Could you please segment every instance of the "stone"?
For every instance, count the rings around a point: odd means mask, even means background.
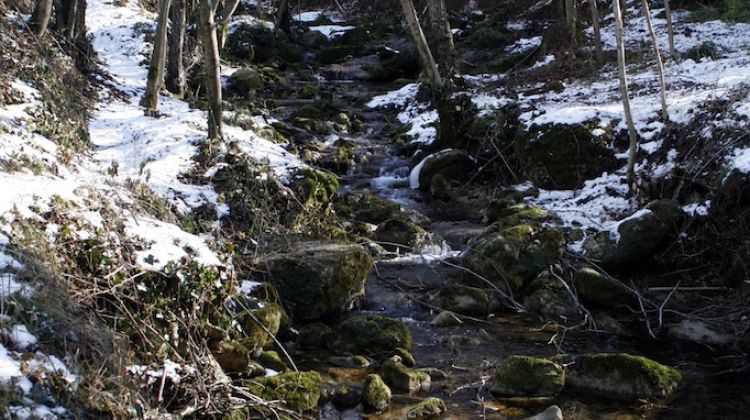
[[[245,337],[240,341],[250,352],[254,353],[264,348],[273,342],[272,334],[274,336],[279,332],[282,321],[285,315],[282,307],[277,303],[272,303],[266,302],[262,308],[252,309],[248,309],[248,312],[242,311],[235,318],[244,331]]]
[[[734,340],[731,335],[719,332],[705,322],[697,320],[690,320],[688,319],[671,326],[667,331],[668,336],[675,339],[700,344],[711,346],[723,346],[731,344]]]
[[[368,274],[373,267],[373,260],[366,248],[358,245],[340,244],[320,242],[302,242],[291,245],[288,251],[270,255],[261,260],[257,266],[265,272],[264,276],[276,286],[281,300],[288,309],[290,317],[298,321],[309,321],[342,313],[357,299],[364,295],[364,286]]]
[[[437,315],[430,321],[431,325],[444,327],[449,326],[461,325],[462,321],[453,313],[448,311],[442,311]]]
[[[216,360],[225,372],[231,374],[238,374],[246,371],[251,361],[251,354],[248,349],[238,342],[232,341],[233,342],[222,341],[211,351]]]
[[[286,363],[282,359],[278,352],[274,351],[267,351],[262,353],[258,359],[262,366],[266,368],[271,369],[278,372],[284,372],[287,368]]]
[[[580,299],[585,303],[600,308],[613,308],[629,301],[631,297],[630,292],[618,283],[594,269],[590,267],[584,267],[575,272],[573,279],[573,283]]]
[[[368,358],[358,355],[353,356],[333,356],[328,359],[327,362],[332,365],[337,367],[346,368],[366,368],[372,365],[372,362]]]
[[[343,322],[331,335],[327,343],[330,350],[342,353],[376,355],[385,356],[400,348],[407,350],[411,348],[412,337],[408,327],[402,322],[394,319],[378,316],[353,317]]]
[[[574,357],[568,365],[566,387],[598,396],[618,400],[632,400],[642,398],[659,398],[668,396],[675,390],[682,381],[682,375],[675,369],[644,357],[621,353],[601,353],[599,354],[587,354]]]
[[[375,374],[371,374],[366,377],[364,383],[362,396],[362,400],[366,408],[375,411],[383,411],[388,408],[392,394],[390,389],[379,375]]]
[[[346,202],[349,208],[347,209],[356,220],[377,225],[382,223],[390,219],[398,218],[401,212],[401,208],[397,203],[390,201],[381,199],[369,192],[364,192],[358,191],[350,194],[346,197]]]
[[[499,365],[489,389],[494,395],[517,397],[545,397],[554,396],[562,390],[565,384],[566,376],[564,368],[551,360],[518,355],[508,357]]]
[[[440,290],[438,298],[440,307],[449,311],[461,314],[469,315],[486,316],[489,308],[489,298],[483,290],[478,288],[465,286],[446,286]]]
[[[476,162],[464,152],[456,149],[448,150],[433,154],[427,157],[420,163],[421,167],[418,178],[420,188],[426,190],[430,188],[433,177],[439,175],[448,181],[465,181],[469,179],[476,170]]]
[[[303,413],[311,410],[317,407],[321,394],[321,377],[319,373],[314,371],[307,372],[290,372],[284,373],[271,377],[259,378],[244,384],[248,391],[266,401],[271,401],[278,400],[283,401],[285,405],[294,410]]]
[[[297,343],[301,348],[312,349],[325,347],[325,342],[326,338],[332,331],[328,325],[321,323],[311,323],[299,329],[299,333],[297,337]]]
[[[403,364],[408,367],[413,367],[416,365],[416,361],[411,353],[407,350],[403,348],[397,348],[387,357],[397,356],[401,358]]]
[[[554,405],[548,408],[543,412],[525,419],[523,420],[563,420],[563,414],[561,409],[558,406]]]
[[[430,397],[420,402],[411,407],[407,410],[406,418],[411,419],[425,420],[430,419],[438,419],[448,410],[443,400],[434,397]]]
[[[240,94],[245,95],[249,92],[261,89],[265,86],[264,78],[260,72],[253,68],[244,68],[236,71],[231,74],[228,79],[227,82],[228,87]]]
[[[541,188],[559,190],[577,189],[583,186],[584,181],[594,178],[605,172],[617,169],[620,165],[609,145],[612,141],[611,128],[603,129],[597,119],[577,124],[554,124],[534,125],[528,130],[522,130],[515,142],[515,149],[524,173],[533,183]]]
[[[388,250],[395,251],[402,248],[413,249],[417,249],[429,240],[429,235],[424,229],[417,225],[408,221],[401,219],[390,219],[378,225],[375,235],[375,240]]]
[[[343,385],[336,388],[331,399],[333,403],[337,408],[342,409],[347,409],[352,408],[358,405],[362,399],[362,395],[359,391],[347,386]]]
[[[523,224],[496,231],[490,229],[471,242],[468,250],[464,255],[463,265],[501,288],[512,291],[517,291],[533,280],[543,271],[558,261],[563,255],[565,242],[561,230],[552,227],[534,226],[530,224]]]
[[[392,387],[405,392],[414,393],[422,391],[429,391],[431,386],[431,379],[429,374],[404,366],[399,356],[393,356],[382,363],[380,374],[385,382]]]
[[[557,317],[569,319],[574,318],[578,318],[581,314],[572,295],[565,287],[560,280],[551,275],[549,271],[545,271],[530,284],[528,290],[528,294],[523,300],[523,304],[526,309],[539,313],[547,317]]]

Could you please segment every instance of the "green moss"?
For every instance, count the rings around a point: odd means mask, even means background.
[[[605,308],[611,308],[624,303],[628,301],[631,297],[628,291],[619,284],[592,268],[585,267],[575,272],[573,280],[578,295],[585,303]]]
[[[412,337],[408,327],[402,322],[394,319],[378,316],[370,317],[353,317],[343,322],[334,332],[328,342],[328,348],[339,353],[346,352],[356,354],[381,355],[389,354],[398,348],[411,349]]]
[[[314,371],[308,372],[290,372],[266,378],[262,378],[246,383],[246,388],[253,394],[267,401],[277,400],[281,400],[290,408],[299,412],[305,412],[314,409],[318,404],[321,391],[321,378],[319,373]]]
[[[454,312],[462,314],[486,316],[488,312],[490,303],[489,298],[483,290],[478,288],[465,286],[448,286],[441,289],[439,295],[441,308]]]
[[[525,356],[511,356],[503,361],[499,366],[490,388],[494,394],[509,396],[552,396],[561,391],[565,383],[565,372],[562,366],[549,360]]]
[[[286,363],[282,360],[281,356],[275,351],[264,351],[257,360],[265,367],[280,372],[286,371],[287,369]]]
[[[429,391],[431,384],[431,379],[429,374],[422,372],[418,370],[406,367],[398,356],[393,356],[382,363],[380,374],[385,382],[396,389],[407,392]]]
[[[375,239],[384,247],[390,250],[394,250],[405,247],[410,248],[416,248],[427,240],[429,235],[424,229],[417,225],[408,221],[401,219],[390,219],[378,225],[375,235]]]
[[[375,374],[371,374],[365,378],[362,397],[364,405],[368,408],[375,411],[382,411],[388,408],[392,394],[390,389],[379,375]]]
[[[430,397],[409,408],[406,415],[407,419],[438,419],[446,412],[447,408],[443,400],[434,397]]]
[[[300,91],[300,97],[304,99],[311,99],[316,97],[319,93],[317,86],[311,85],[305,85]]]
[[[347,208],[337,207],[337,211],[345,216],[349,216],[359,221],[375,224],[379,224],[391,219],[398,218],[401,212],[401,207],[396,203],[391,201],[380,199],[368,191],[363,192],[355,192],[348,195],[346,199]]]
[[[272,337],[268,333],[275,335],[279,331],[284,313],[283,309],[278,303],[266,303],[263,308],[254,309],[250,309],[249,313],[242,311],[236,319],[246,335],[242,340],[243,345],[253,352],[261,349],[272,343]]]
[[[242,373],[246,370],[250,362],[250,351],[239,342],[227,342],[223,341],[218,344],[212,352],[217,361],[224,371],[228,373]]]
[[[396,348],[388,357],[398,356],[401,360],[404,365],[408,367],[413,367],[416,365],[416,361],[411,353],[407,350],[403,348]]]
[[[298,337],[297,338],[297,344],[303,348],[319,348],[324,346],[326,338],[332,331],[330,327],[325,324],[319,323],[312,323],[300,328]]]
[[[330,173],[315,170],[306,168],[300,171],[301,180],[296,183],[297,187],[300,192],[300,198],[307,208],[319,208],[328,204],[333,198],[339,187],[339,182],[335,175]]]
[[[519,225],[523,223],[539,225],[542,222],[550,219],[551,217],[550,213],[538,206],[522,204],[514,204],[501,209],[496,209],[495,215],[499,226],[502,227]]]

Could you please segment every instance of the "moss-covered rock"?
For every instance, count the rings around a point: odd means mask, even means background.
[[[580,312],[573,297],[560,280],[554,277],[549,271],[545,271],[530,284],[528,288],[528,295],[523,299],[523,304],[526,309],[540,313],[545,316],[550,317],[557,317],[569,319],[573,319],[579,316]]]
[[[490,299],[483,290],[478,288],[465,286],[446,286],[439,291],[439,306],[444,309],[460,314],[484,316],[488,314]]]
[[[397,348],[387,357],[398,356],[404,365],[408,367],[412,367],[416,366],[416,361],[412,354],[411,354],[409,350],[402,348]]]
[[[307,168],[300,171],[294,183],[295,188],[298,192],[298,197],[307,208],[315,209],[327,206],[334,197],[339,188],[339,184],[338,180],[334,174],[327,172],[314,170]]]
[[[601,128],[597,119],[583,123],[574,125],[550,124],[533,126],[528,130],[520,131],[521,135],[515,140],[516,152],[521,162],[524,173],[539,187],[550,189],[573,189],[581,187],[584,181],[600,175],[604,172],[616,169],[619,164],[608,144],[612,141],[610,132]]]
[[[425,420],[430,419],[437,419],[441,418],[442,414],[446,412],[447,408],[443,400],[434,397],[430,397],[414,405],[407,410],[406,418],[411,419]]]
[[[499,286],[513,291],[518,290],[538,276],[541,272],[561,258],[564,251],[564,239],[560,229],[522,224],[513,227],[504,229],[497,232],[489,230],[470,243],[469,249],[464,256],[464,266],[493,282]]]
[[[343,368],[352,368],[359,369],[366,368],[372,365],[372,362],[366,357],[359,355],[353,356],[334,356],[330,357],[327,361],[330,365]]]
[[[500,364],[491,384],[490,389],[493,394],[504,396],[536,397],[545,396],[553,396],[560,392],[565,384],[565,371],[562,366],[547,359],[543,359],[526,356],[510,356]]]
[[[406,367],[398,356],[394,356],[383,362],[380,373],[384,381],[392,387],[402,391],[413,393],[414,392],[429,391],[431,386],[431,378],[427,373],[414,369]]]
[[[352,408],[358,405],[362,399],[362,393],[355,389],[351,387],[345,385],[341,385],[334,390],[333,395],[331,399],[334,405],[339,409],[344,410]]]
[[[363,295],[366,278],[373,265],[373,261],[368,251],[362,246],[315,242],[295,243],[285,252],[267,256],[259,262],[258,267],[264,271],[264,275],[277,287],[281,301],[288,309],[290,316],[296,320],[313,320],[327,316],[336,315],[347,309],[353,301]]]
[[[538,206],[523,204],[513,204],[501,209],[495,208],[492,214],[499,227],[504,228],[515,226],[521,224],[528,224],[538,226],[543,222],[551,220],[553,217],[550,213]]]
[[[356,220],[377,225],[391,219],[398,218],[401,212],[401,207],[396,203],[391,201],[380,199],[368,191],[358,191],[350,194],[346,197],[346,201],[347,209],[336,209],[341,213],[348,214]]]
[[[332,331],[328,325],[321,323],[311,323],[299,329],[299,333],[297,339],[297,344],[302,348],[311,349],[324,347],[326,338]]]
[[[676,233],[683,216],[683,211],[675,202],[668,200],[658,200],[650,203],[646,207],[620,222],[617,227],[616,232],[601,232],[587,238],[584,242],[583,247],[589,257],[600,261],[606,268],[625,269],[632,267],[637,267],[638,263],[647,262],[659,248]]]
[[[627,302],[631,296],[629,292],[618,283],[594,269],[589,267],[585,267],[576,271],[573,278],[573,282],[579,297],[584,303],[601,308],[611,308]]]
[[[430,188],[433,177],[439,174],[448,181],[466,181],[471,177],[476,168],[476,162],[464,152],[456,149],[452,149],[430,155],[420,162],[421,167],[418,179],[420,188],[426,190]]]
[[[257,379],[251,382],[245,383],[246,388],[253,394],[267,401],[278,400],[282,401],[290,408],[299,412],[305,412],[314,409],[318,404],[321,392],[321,378],[319,373],[314,371],[308,372],[290,372],[281,374],[271,377]]]
[[[627,400],[640,398],[665,397],[672,393],[682,381],[682,376],[676,369],[666,366],[647,358],[623,353],[583,354],[574,358],[568,369],[566,386],[598,396],[615,399]]]
[[[283,372],[287,370],[286,363],[282,359],[278,352],[274,351],[264,351],[257,360],[266,368],[271,369],[278,372]]]
[[[267,303],[261,308],[248,310],[248,312],[242,312],[235,318],[245,333],[246,337],[242,339],[242,344],[252,352],[262,349],[272,343],[272,335],[276,335],[279,331],[284,315],[283,308],[277,303]]]
[[[389,318],[377,316],[369,317],[353,317],[343,322],[331,335],[328,341],[328,348],[333,351],[344,353],[376,355],[386,356],[399,348],[410,349],[412,342],[411,334],[407,325],[400,321]]]
[[[223,56],[233,59],[258,63],[263,63],[275,61],[293,63],[301,61],[302,53],[298,45],[290,40],[283,32],[273,30],[262,24],[242,22],[232,28],[228,35],[226,44],[222,51]]]
[[[378,225],[375,235],[375,240],[388,250],[396,250],[400,248],[404,248],[417,249],[429,239],[429,235],[422,227],[403,219],[390,219]]]
[[[214,346],[212,353],[216,360],[225,372],[231,374],[238,374],[246,371],[251,361],[251,352],[239,342],[222,341]]]
[[[375,411],[383,411],[388,408],[392,394],[390,389],[379,375],[375,374],[371,374],[365,378],[362,397],[362,400],[366,408]]]
[[[240,94],[245,95],[250,91],[253,91],[261,89],[265,86],[265,82],[261,73],[257,70],[253,68],[243,68],[232,73],[227,80],[228,87]]]

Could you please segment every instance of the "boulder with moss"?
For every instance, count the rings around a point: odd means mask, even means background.
[[[545,269],[559,260],[563,256],[565,242],[561,231],[555,228],[522,224],[497,231],[492,227],[469,244],[469,249],[464,256],[464,266],[506,290],[517,291],[533,280]]]
[[[262,259],[257,265],[265,277],[277,287],[281,300],[287,307],[292,318],[298,321],[316,320],[322,317],[340,314],[348,308],[357,299],[364,295],[364,286],[368,274],[373,267],[373,260],[368,251],[363,246],[320,242],[304,242],[291,245],[287,251],[270,255]]]
[[[245,346],[238,342],[234,341],[223,341],[216,344],[212,350],[212,354],[221,367],[226,373],[233,374],[238,374],[246,371],[251,362],[251,353]]]
[[[620,400],[632,400],[640,398],[658,398],[670,395],[679,385],[682,381],[682,375],[675,369],[644,357],[621,353],[603,353],[599,354],[588,354],[575,357],[570,361],[567,373],[566,386],[593,395]]]
[[[439,419],[447,410],[445,402],[441,399],[433,397],[430,397],[414,405],[407,410],[406,418],[411,419],[425,420],[432,419]]]
[[[617,282],[590,267],[585,267],[575,272],[573,282],[579,297],[584,303],[601,308],[611,308],[627,302],[632,297],[627,289]]]
[[[300,171],[295,180],[294,184],[298,197],[303,204],[308,208],[314,209],[323,207],[329,204],[334,197],[339,187],[339,183],[337,177],[331,173],[307,168]]]
[[[317,407],[321,392],[321,377],[319,373],[314,371],[308,372],[293,372],[283,373],[272,377],[260,378],[244,383],[245,387],[253,394],[258,396],[266,401],[282,401],[285,405],[294,410],[303,413],[311,410]]]
[[[550,360],[525,356],[511,356],[501,362],[490,386],[490,391],[494,394],[502,396],[539,397],[554,396],[562,390],[565,384],[566,377],[564,367]]]
[[[251,91],[255,91],[261,89],[266,85],[262,74],[257,70],[253,68],[244,68],[234,71],[229,77],[227,81],[227,85],[229,89],[241,95],[246,95]]]
[[[400,249],[412,249],[416,250],[429,240],[429,233],[415,223],[399,218],[396,219],[391,219],[379,224],[375,232],[375,240],[388,250],[394,251]]]
[[[574,319],[580,317],[581,313],[572,294],[565,286],[561,280],[552,275],[549,271],[545,271],[532,281],[527,289],[528,294],[524,297],[523,304],[526,309],[539,313],[547,317],[556,317],[568,319]]]
[[[302,348],[311,349],[324,347],[326,338],[332,331],[328,325],[321,323],[312,323],[300,328],[299,331],[296,342]]]
[[[416,369],[406,367],[402,362],[401,358],[397,356],[393,356],[383,362],[380,373],[384,381],[392,387],[402,391],[413,393],[423,391],[429,391],[431,386],[431,378],[429,374]]]
[[[573,125],[557,124],[534,125],[528,130],[520,131],[521,135],[516,139],[515,148],[525,174],[539,187],[549,189],[573,189],[580,188],[586,180],[597,177],[603,173],[616,169],[619,165],[613,150],[608,147],[612,140],[611,130],[602,128],[598,120],[593,120]]]
[[[279,372],[283,372],[287,370],[287,365],[282,359],[278,352],[274,351],[264,351],[258,358],[258,360],[263,367]]]
[[[235,318],[245,333],[245,337],[241,340],[242,344],[252,352],[255,352],[266,347],[273,342],[272,337],[278,333],[285,314],[281,305],[274,303],[265,303],[262,308],[250,309],[241,313]]]
[[[381,199],[377,197],[369,191],[355,191],[346,196],[345,204],[337,206],[337,212],[350,216],[358,221],[364,222],[377,225],[391,219],[399,218],[401,212],[401,208],[397,203],[390,201]]]
[[[456,149],[451,149],[430,155],[423,159],[413,171],[417,172],[413,175],[418,179],[419,188],[426,190],[430,188],[433,177],[439,175],[449,182],[454,181],[465,181],[469,179],[476,169],[476,162],[464,152]]]
[[[438,303],[440,307],[449,311],[461,314],[469,315],[486,316],[488,312],[490,301],[488,295],[481,289],[474,287],[454,285],[443,287],[438,294]]]
[[[683,217],[683,211],[676,203],[670,200],[658,200],[650,203],[643,209],[629,217],[619,222],[614,231],[605,231],[589,237],[583,242],[583,248],[588,256],[599,261],[608,268],[619,269],[627,269],[649,260],[657,250],[676,234]]]
[[[378,316],[369,317],[353,317],[341,323],[330,336],[328,342],[328,348],[339,353],[363,354],[384,356],[390,354],[400,348],[411,349],[412,339],[411,333],[407,325],[400,321],[394,319]]]
[[[379,375],[375,374],[371,374],[366,377],[364,383],[362,396],[362,400],[366,408],[376,411],[383,411],[388,408],[392,394],[390,389]]]

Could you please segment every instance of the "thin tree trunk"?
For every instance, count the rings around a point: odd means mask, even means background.
[[[148,72],[147,86],[143,97],[140,104],[145,107],[147,113],[152,113],[156,111],[158,107],[158,103],[159,93],[163,84],[167,49],[167,31],[170,2],[172,0],[159,0],[157,30],[154,46]]]
[[[617,46],[618,66],[620,89],[625,117],[628,129],[629,143],[629,157],[627,165],[627,180],[631,192],[635,192],[637,187],[634,168],[637,155],[638,143],[637,135],[630,106],[629,94],[626,69],[625,54],[625,47],[623,37],[623,27],[622,14],[620,9],[619,0],[613,0],[613,8],[615,21]]]
[[[220,32],[219,45],[222,49],[225,43],[229,24],[233,15],[237,8],[241,0],[226,0],[216,16],[216,22]]]
[[[442,89],[443,83],[436,63],[431,52],[423,31],[420,25],[418,15],[411,0],[400,0],[408,27],[415,44],[429,81],[433,88]]]
[[[666,87],[664,69],[657,38],[653,27],[648,0],[642,0],[643,11],[647,27],[651,37],[654,49],[655,57],[661,92],[661,97],[662,115],[664,122],[668,122],[669,120],[668,108],[666,98]]]
[[[667,20],[668,36],[669,50],[670,56],[673,60],[677,60],[677,56],[674,43],[674,36],[673,23],[670,2],[669,0],[664,0],[666,19]]]
[[[203,47],[204,65],[206,75],[206,79],[208,106],[208,139],[223,139],[222,102],[222,97],[220,77],[220,63],[219,50],[214,19],[214,5],[211,4],[211,0],[199,0],[200,16],[200,20],[199,25],[201,33],[201,43]]]
[[[454,43],[446,6],[444,0],[430,0],[429,6],[431,51],[435,52],[435,59],[438,65],[439,70],[443,76],[449,76],[456,71],[456,59],[457,55]]]
[[[35,36],[40,37],[44,35],[48,26],[51,16],[53,8],[53,0],[38,0],[35,8],[33,11],[29,24]]]
[[[186,87],[186,76],[183,58],[185,37],[186,21],[186,10],[185,0],[174,0],[171,7],[170,16],[171,24],[168,37],[168,41],[167,64],[165,81],[166,81],[166,89],[182,98],[184,96]]]
[[[571,37],[571,44],[573,51],[577,44],[577,22],[578,18],[577,13],[577,0],[565,0],[565,10],[566,26],[568,31]]]
[[[605,60],[602,46],[600,24],[600,19],[598,9],[597,0],[588,0],[591,15],[593,31],[594,35],[594,42],[595,56],[596,60],[599,64],[603,64]]]
[[[289,0],[280,0],[277,12],[276,23],[276,29],[279,30],[279,29],[289,35],[291,27],[291,17],[289,9]]]

